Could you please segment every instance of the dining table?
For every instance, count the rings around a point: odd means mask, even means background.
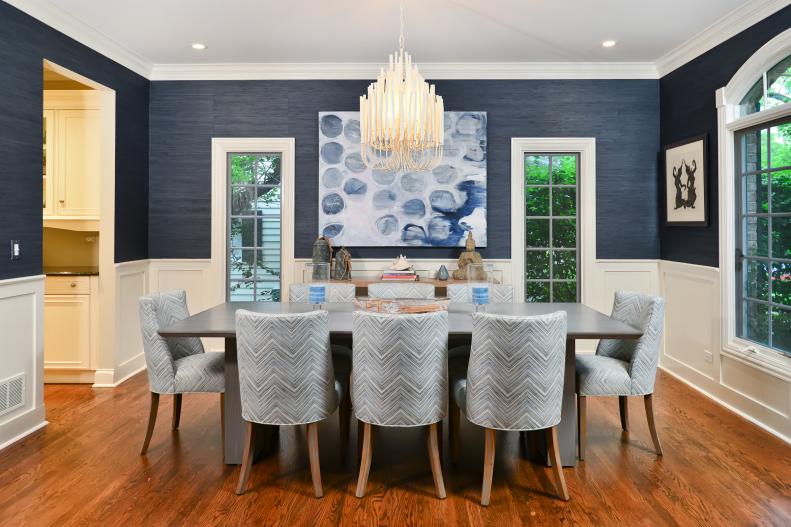
[[[317,306],[305,303],[269,302],[225,302],[159,329],[159,334],[164,337],[217,337],[225,339],[224,357],[225,375],[224,420],[224,460],[226,464],[241,464],[245,438],[245,422],[242,418],[237,359],[235,312],[240,309],[262,313],[300,313],[322,308],[328,312],[331,337],[348,339],[352,336],[354,303],[328,303]],[[576,341],[582,339],[638,339],[643,334],[640,330],[580,303],[500,303],[477,307],[479,311],[504,315],[531,316],[563,311],[567,313],[567,333],[561,419],[558,430],[562,466],[575,466],[577,458],[577,416],[575,392],[575,367]],[[448,307],[448,335],[456,342],[472,338],[472,313],[476,312],[476,305],[452,302]]]

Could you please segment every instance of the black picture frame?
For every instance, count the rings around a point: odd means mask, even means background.
[[[708,152],[708,134],[702,134],[666,145],[663,149],[663,181],[665,192],[665,218],[664,225],[668,227],[709,227],[708,181],[709,177]],[[691,174],[693,178],[692,196],[689,195],[689,190],[683,182],[680,189],[677,185],[679,178],[683,178],[687,181]],[[697,208],[694,215],[701,219],[688,219],[692,214],[687,210]],[[689,146],[701,142],[701,149],[695,148],[693,152]],[[674,171],[678,164],[678,174]],[[692,207],[687,203],[692,199]],[[693,157],[691,161],[687,161],[689,156]],[[674,220],[673,216],[682,217]],[[680,213],[675,213],[680,209]]]

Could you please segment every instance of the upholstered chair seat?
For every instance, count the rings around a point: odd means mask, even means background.
[[[586,398],[590,396],[618,396],[622,429],[628,433],[628,396],[643,396],[649,428],[657,455],[662,455],[662,450],[656,429],[653,410],[653,394],[664,321],[664,300],[659,297],[632,292],[620,291],[615,294],[612,317],[642,331],[643,335],[638,339],[604,339],[600,341],[594,356],[579,355],[576,359],[576,383],[578,410],[579,457],[584,460],[586,445]]]
[[[431,299],[435,298],[435,288],[433,284],[421,283],[397,283],[377,282],[368,285],[368,296],[372,298],[385,299]]]
[[[362,450],[356,497],[364,497],[372,458],[372,427],[414,427],[423,426],[428,428],[427,444],[436,494],[441,499],[446,497],[440,462],[438,439],[438,425],[447,414],[448,388],[447,353],[448,312],[420,314],[389,314],[365,312],[354,312],[353,317],[353,365],[351,389],[355,416],[362,424]]]
[[[173,394],[174,400],[172,426],[174,430],[179,427],[182,394],[193,392],[220,393],[221,419],[224,404],[223,395],[225,388],[223,353],[206,353],[199,338],[161,337],[158,330],[189,317],[185,290],[177,290],[153,294],[139,298],[140,325],[151,395],[151,401],[148,427],[141,454],[146,454],[152,436],[157,416],[160,394]]]
[[[308,452],[315,497],[323,496],[320,470],[318,436],[318,423],[331,415],[346,398],[348,372],[335,370],[330,344],[329,315],[327,311],[282,314],[256,313],[239,309],[236,313],[237,345],[242,416],[247,423],[247,439],[236,494],[242,494],[245,490],[253,461],[254,431],[253,423],[272,425],[307,425]],[[339,413],[342,441],[348,436],[349,407],[346,401]],[[343,367],[344,358],[334,360]]]
[[[354,302],[356,289],[355,285],[351,283],[346,284],[330,283],[326,285],[326,301],[330,303],[335,303]],[[291,284],[289,287],[289,303],[307,303],[309,300],[309,284]]]
[[[561,419],[561,414],[566,336],[566,312],[560,311],[552,314],[537,316],[510,316],[480,313],[473,313],[472,347],[467,371],[457,369],[452,372],[451,385],[451,449],[454,460],[458,457],[459,412],[463,412],[468,421],[485,428],[484,476],[481,499],[481,505],[489,505],[494,462],[495,435],[497,430],[519,431],[544,430],[560,495],[564,499],[569,499],[560,461],[556,428]]]

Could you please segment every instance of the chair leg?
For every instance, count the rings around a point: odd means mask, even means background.
[[[250,473],[253,460],[253,452],[254,430],[253,422],[246,422],[246,441],[244,450],[242,463],[240,467],[240,474],[236,492],[237,495],[242,495],[245,491]]]
[[[323,495],[320,466],[318,438],[318,423],[311,423],[307,425],[307,431],[309,458],[310,468],[315,497],[320,499]]]
[[[582,461],[585,457],[587,429],[586,406],[586,396],[579,395],[577,396],[578,408],[578,436],[579,458]]]
[[[663,453],[659,438],[657,433],[653,408],[652,393],[644,396],[645,407],[648,425],[654,445],[657,455],[662,457]]]
[[[483,479],[481,499],[481,505],[488,506],[490,502],[491,488],[492,484],[495,453],[496,430],[487,428],[485,430],[485,447],[483,473]]]
[[[629,432],[628,406],[628,400],[626,396],[619,396],[619,408],[622,430]]]
[[[221,443],[223,454],[225,451],[224,445],[225,433],[225,413],[224,402],[225,396],[224,392],[220,392],[220,406],[221,428]]]
[[[178,430],[180,420],[180,416],[182,403],[182,394],[174,394],[174,399],[172,419],[172,430]]]
[[[569,500],[569,496],[561,462],[560,457],[557,433],[557,427],[554,426],[546,430],[546,438],[550,453],[551,462],[555,476],[560,497],[564,500]]]
[[[446,499],[446,493],[441,465],[441,455],[438,444],[438,430],[441,430],[437,423],[429,425],[427,442],[429,457],[436,494],[439,499]]]
[[[372,454],[372,424],[359,422],[362,424],[363,431],[362,450],[359,473],[356,491],[355,493],[356,497],[361,498],[365,495],[365,492],[371,464]]]
[[[140,454],[145,455],[148,449],[151,438],[153,433],[158,411],[159,397],[158,393],[151,392],[149,420],[147,429],[143,445]]]
[[[449,436],[451,460],[454,464],[458,462],[458,457],[460,425],[460,409],[453,399],[451,398],[450,404],[449,429]]]

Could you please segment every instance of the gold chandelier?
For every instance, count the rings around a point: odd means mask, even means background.
[[[420,74],[410,55],[404,51],[403,1],[400,6],[400,24],[399,51],[389,56],[389,63],[386,70],[382,68],[376,81],[368,87],[367,95],[360,96],[361,156],[367,166],[376,170],[399,170],[418,171],[434,169],[442,161],[444,136],[444,109],[442,97],[435,94],[435,85],[429,85]]]

